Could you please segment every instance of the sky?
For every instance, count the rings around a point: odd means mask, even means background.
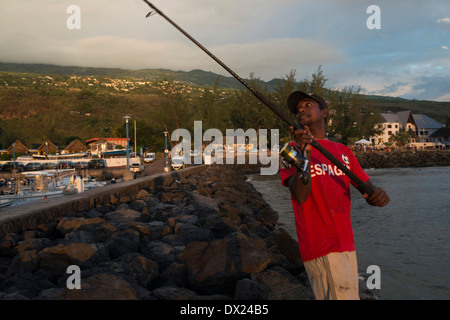
[[[362,93],[435,101],[450,101],[450,0],[225,0],[152,0],[152,4],[204,46],[243,79],[251,74],[265,81],[285,76],[295,70],[297,81],[310,77],[320,66],[327,80],[326,87],[337,89],[348,87],[361,88]],[[145,16],[151,9],[143,0],[0,0],[0,62],[33,63],[44,63],[68,66],[107,67],[130,69],[160,68],[187,71],[199,69],[230,76],[227,72],[160,15]],[[73,11],[71,5],[76,5],[80,11]]]

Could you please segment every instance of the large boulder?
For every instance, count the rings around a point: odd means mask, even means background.
[[[66,300],[137,300],[138,298],[136,292],[131,285],[131,284],[119,276],[105,273],[101,273],[90,277],[81,283],[81,289],[66,289],[60,293],[57,299]]]
[[[303,285],[299,281],[283,268],[279,267],[276,267],[251,276],[252,279],[258,282],[259,295],[257,299],[266,300],[306,300],[315,299],[311,288]]]
[[[105,219],[111,223],[112,224],[119,227],[127,226],[132,223],[141,220],[143,213],[126,207],[124,207],[115,211],[105,214]]]
[[[135,278],[136,282],[143,287],[146,288],[159,276],[159,269],[157,263],[153,261],[142,256],[138,256],[132,260],[128,265],[126,270],[127,274]]]
[[[135,252],[138,250],[140,243],[140,235],[138,231],[133,229],[129,229],[124,231],[114,233],[106,243],[106,246],[109,252],[111,258],[114,259],[118,257],[126,254]]]
[[[38,265],[39,267],[56,276],[59,276],[65,273],[70,265],[76,265],[80,267],[91,265],[93,262],[105,260],[109,258],[103,245],[99,244],[77,243],[71,243],[69,244],[59,244],[55,246],[45,248],[39,252],[40,258]]]
[[[266,268],[270,261],[270,253],[267,249],[266,244],[263,240],[254,238],[248,238],[240,233],[235,233],[225,238],[209,242],[194,242],[190,243],[179,257],[187,266],[188,280],[193,287],[210,294],[223,293],[233,293],[235,282],[247,275],[260,272]]]

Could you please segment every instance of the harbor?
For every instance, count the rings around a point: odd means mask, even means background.
[[[108,299],[169,300],[181,297],[194,300],[201,299],[246,299],[305,300],[314,299],[307,283],[295,238],[290,235],[279,215],[249,181],[249,176],[259,173],[260,165],[206,165],[190,166],[176,171],[164,172],[165,161],[160,159],[146,166],[142,174],[131,180],[109,185],[79,193],[41,201],[0,211],[0,283],[3,287],[3,299],[15,298],[44,300],[49,299]],[[81,265],[83,272],[82,285],[85,290],[72,291],[65,288],[66,271],[67,265]],[[375,295],[361,283],[361,299],[376,299]],[[426,159],[447,159],[447,167],[450,163],[449,151],[435,158],[434,152],[427,155]],[[411,152],[408,165],[421,158]],[[19,284],[24,277],[31,280],[25,289]],[[239,268],[230,268],[219,261],[229,261]],[[111,291],[111,283],[117,284],[117,290]],[[394,155],[387,153],[377,157],[388,157]],[[208,274],[203,271],[208,267]]]
[[[84,192],[90,189],[102,187],[111,184],[120,183],[126,180],[134,179],[138,175],[142,177],[153,174],[163,172],[164,162],[161,158],[153,162],[154,163],[142,165],[142,171],[138,173],[128,172],[127,174],[126,166],[120,166],[100,168],[70,169],[58,169],[18,172],[14,173],[6,172],[0,172],[0,212],[11,206],[23,205],[31,201],[42,200]]]
[[[73,5],[50,0],[43,6],[36,2],[9,2],[3,8],[2,48],[0,60],[0,300],[145,300],[145,311],[176,318],[187,315],[227,318],[237,314],[271,318],[287,316],[303,302],[316,299],[413,300],[450,299],[449,267],[450,105],[450,67],[448,63],[450,15],[446,1],[416,1],[405,16],[406,4],[392,1],[375,4],[302,1],[186,2],[145,1],[104,3],[84,1]],[[128,316],[136,309],[123,309]]]
[[[27,205],[10,209],[0,214],[0,247],[2,258],[0,262],[2,298],[19,297],[26,299],[93,299],[164,300],[182,297],[189,299],[312,299],[312,291],[299,281],[292,282],[290,273],[298,274],[302,272],[301,262],[295,243],[286,232],[277,227],[277,215],[244,179],[245,173],[260,168],[243,166],[198,165],[172,172],[156,174],[52,200],[45,200],[36,205]],[[55,283],[65,283],[67,263],[80,266],[87,278],[82,279],[83,290],[72,291]],[[28,276],[34,279],[26,289],[12,284]],[[248,292],[247,283],[264,286],[264,289]],[[202,266],[208,266],[209,274],[205,274]],[[27,262],[25,256],[31,253],[33,257]],[[230,266],[220,261],[234,261]],[[283,289],[276,283],[284,283]],[[40,276],[48,275],[47,281]],[[249,278],[257,274],[257,279]]]

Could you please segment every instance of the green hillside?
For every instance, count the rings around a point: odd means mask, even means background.
[[[450,115],[450,102],[423,101],[421,100],[410,100],[399,98],[388,97],[378,96],[373,96],[367,95],[366,98],[367,100],[372,102],[374,106],[384,112],[388,111],[397,112],[403,111],[410,110],[415,114],[424,114],[444,124]]]
[[[147,80],[154,80],[168,78],[201,86],[212,86],[218,80],[220,87],[228,88],[241,89],[242,85],[234,77],[228,77],[200,70],[193,70],[188,72],[180,71],[175,71],[164,69],[152,69],[130,70],[115,68],[96,68],[88,67],[62,66],[43,64],[27,64],[5,63],[0,63],[0,71],[19,73],[29,73],[47,75],[62,75],[85,76],[100,76],[120,78],[128,77],[131,78],[137,78]]]
[[[176,128],[191,128],[194,120],[203,120],[205,128],[217,128],[223,131],[227,128],[283,128],[287,134],[286,125],[278,119],[266,108],[261,108],[261,103],[235,79],[200,70],[194,70],[187,72],[158,69],[132,70],[100,68],[66,67],[53,65],[0,63],[0,149],[9,147],[14,140],[19,140],[29,148],[37,148],[46,138],[63,147],[68,144],[67,140],[76,137],[83,141],[95,137],[110,136],[125,137],[124,115],[133,116],[129,134],[133,135],[134,121],[137,121],[138,135],[138,145],[160,149],[164,148],[164,137],[162,133],[166,130],[171,132]],[[408,100],[394,97],[374,96],[364,96],[365,103],[362,107],[371,106],[382,112],[410,110],[414,113],[427,115],[443,123],[450,114],[450,102],[439,102]],[[288,114],[284,101],[291,90],[299,85],[290,83],[286,80],[276,79],[266,82],[255,79],[245,80],[259,90]]]
[[[46,75],[57,75],[90,76],[143,79],[146,80],[157,80],[170,79],[179,81],[198,86],[213,86],[217,83],[219,87],[229,89],[244,89],[243,85],[233,77],[228,77],[201,70],[193,70],[188,72],[163,69],[152,69],[130,70],[115,68],[99,68],[68,66],[61,66],[45,64],[30,64],[0,63],[0,71],[19,73],[28,73]],[[450,113],[450,102],[440,102],[413,100],[409,100],[400,98],[371,95],[365,95],[366,99],[372,102],[374,106],[384,112],[389,111],[396,112],[410,110],[414,113],[425,114],[443,123],[445,122]],[[275,90],[282,79],[274,79],[268,82],[260,81],[261,85],[271,91]]]

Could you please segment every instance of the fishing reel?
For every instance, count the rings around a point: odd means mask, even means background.
[[[309,181],[308,168],[309,170],[309,161],[306,155],[306,148],[304,148],[305,152],[304,150],[303,154],[298,145],[293,146],[289,146],[289,144],[285,144],[280,152],[281,160],[282,164],[287,167],[295,166],[301,173],[300,178],[305,186]]]

